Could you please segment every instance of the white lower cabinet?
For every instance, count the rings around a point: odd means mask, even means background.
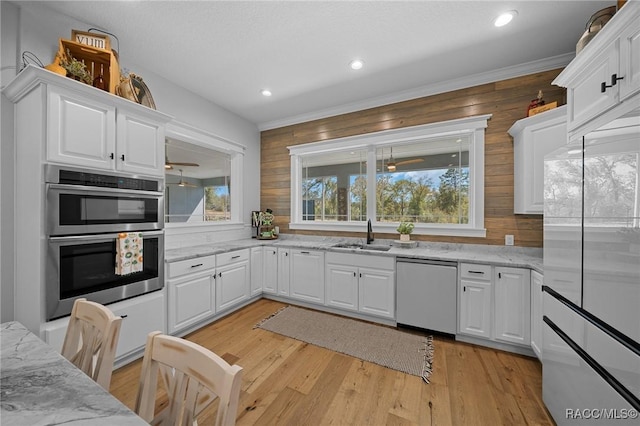
[[[290,276],[290,297],[296,299],[319,304],[325,304],[324,266],[325,262],[325,253],[321,251],[291,249],[290,254],[291,269]]]
[[[328,252],[325,256],[325,271],[326,305],[329,306],[390,319],[395,319],[395,258],[370,255],[363,255]]]
[[[359,268],[359,311],[363,313],[390,318],[395,318],[395,272],[393,271],[368,268]]]
[[[175,334],[214,315],[216,311],[215,296],[216,258],[214,254],[202,257],[173,262],[167,264],[168,312],[168,333]]]
[[[491,321],[492,299],[491,295],[492,291],[492,287],[491,282],[474,281],[461,279],[460,306],[460,333],[486,338],[491,338]]]
[[[262,292],[270,294],[277,294],[278,290],[278,262],[279,258],[277,249],[265,246],[263,254],[263,268],[264,274],[262,280]]]
[[[459,302],[459,334],[482,338],[504,344],[515,344],[519,346],[530,346],[530,270],[522,268],[501,267],[484,264],[476,264],[460,263]]]
[[[543,275],[535,271],[531,271],[531,348],[539,359],[541,359],[542,353],[543,318],[543,293],[542,288],[544,284],[544,279]]]
[[[250,254],[251,258],[250,259],[251,276],[250,295],[252,297],[261,294],[263,290],[264,270],[265,261],[264,260],[264,256],[265,248],[261,246],[251,248]]]
[[[238,304],[249,298],[250,277],[249,254],[249,249],[241,250],[217,255],[216,264],[217,262],[217,274],[215,286],[216,290],[216,312],[220,312]]]
[[[530,342],[530,269],[503,267],[495,267],[495,339],[506,342],[529,346]]]
[[[166,328],[166,318],[165,297],[164,292],[160,291],[127,300],[109,306],[112,310],[114,314],[123,318],[118,345],[117,356],[123,356],[144,347],[148,334],[153,331],[160,331],[165,332]]]
[[[358,285],[359,281],[358,274],[358,268],[351,266],[327,263],[325,268],[326,286],[326,305],[347,310],[354,311],[358,311]]]
[[[155,292],[112,304],[106,306],[116,315],[123,317],[116,353],[116,360],[143,348],[148,334],[153,331],[166,332],[165,298],[164,291],[160,290]],[[57,350],[61,351],[68,323],[68,317],[43,324],[43,336],[46,342]]]
[[[278,255],[277,268],[277,294],[281,296],[290,296],[290,249],[284,248],[278,248],[277,251]]]
[[[169,305],[169,333],[176,333],[215,314],[215,270],[204,275],[168,281],[169,299],[171,303]]]

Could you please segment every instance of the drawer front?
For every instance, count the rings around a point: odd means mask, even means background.
[[[218,254],[217,257],[217,266],[219,267],[242,261],[248,261],[250,257],[250,249],[242,249],[244,250],[239,250],[226,253]]]
[[[491,270],[491,265],[462,263],[460,266],[460,274],[462,278],[467,278],[476,280],[487,281],[491,281],[492,277]]]
[[[214,269],[216,266],[216,255],[209,255],[211,256],[200,257],[169,263],[168,264],[168,278],[173,278],[184,275],[201,272],[210,269]]]

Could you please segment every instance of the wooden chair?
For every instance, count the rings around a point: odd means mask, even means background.
[[[103,305],[80,298],[75,301],[72,310],[62,349],[62,355],[108,391],[112,374],[115,355],[118,341],[122,318],[113,314],[110,310]]]
[[[199,345],[184,339],[166,335],[156,330],[148,335],[141,371],[141,375],[135,409],[136,413],[151,425],[197,425],[197,416],[217,399],[219,400],[215,425],[220,426],[235,425],[241,384],[242,367],[235,365],[230,365],[216,354]],[[160,374],[168,399],[167,406],[158,413],[155,413],[156,395]]]

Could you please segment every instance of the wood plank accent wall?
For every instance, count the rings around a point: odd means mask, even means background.
[[[560,73],[561,69],[549,71],[402,102],[261,132],[261,210],[272,209],[281,233],[365,237],[366,230],[363,224],[363,233],[345,233],[290,230],[288,226],[290,215],[290,160],[287,146],[295,145],[391,129],[437,122],[485,114],[493,114],[485,134],[485,226],[487,230],[486,238],[453,237],[412,235],[412,239],[423,241],[502,245],[506,234],[515,235],[515,246],[542,247],[542,215],[513,215],[513,140],[507,132],[514,122],[525,117],[529,102],[537,96],[538,90],[542,90],[547,103],[557,101],[559,106],[565,103],[564,89],[551,85],[551,81]],[[378,238],[397,238],[397,234],[378,234]]]

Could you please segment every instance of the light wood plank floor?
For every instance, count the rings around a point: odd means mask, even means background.
[[[541,365],[536,359],[458,342],[435,336],[434,368],[430,384],[426,384],[419,378],[253,327],[258,322],[285,305],[278,302],[262,299],[191,334],[187,338],[214,351],[231,363],[236,363],[244,368],[237,425],[429,425],[554,425],[553,421],[544,407],[541,397]],[[129,407],[134,408],[141,364],[139,360],[114,371],[110,392]],[[213,424],[213,411],[208,411],[199,421],[200,425]],[[162,395],[157,404],[162,405]]]

